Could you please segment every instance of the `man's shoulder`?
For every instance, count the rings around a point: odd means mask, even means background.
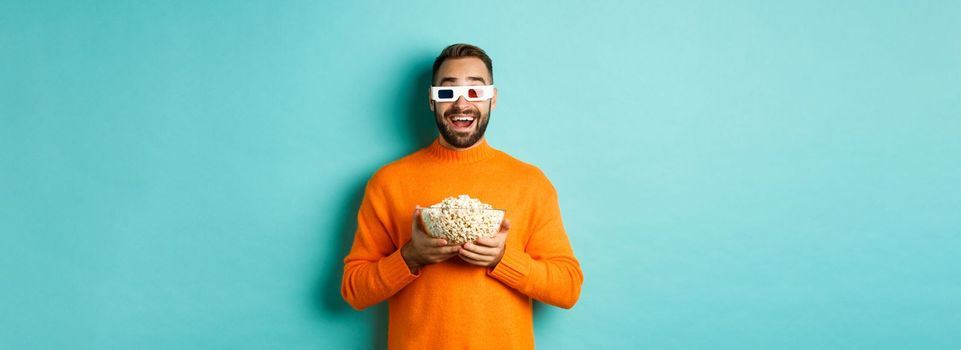
[[[400,158],[394,160],[382,166],[376,170],[369,180],[371,185],[384,185],[392,181],[393,179],[404,178],[416,172],[417,167],[420,163],[417,158],[422,157],[423,149],[421,149],[410,153]]]
[[[524,182],[529,186],[533,186],[536,188],[553,189],[553,185],[544,171],[539,167],[529,162],[520,159],[502,151],[498,151],[502,156],[502,162],[507,168],[511,169],[513,179]]]
[[[529,162],[520,159],[503,151],[496,151],[500,154],[502,161],[505,165],[521,175],[546,178],[545,173],[537,166]]]

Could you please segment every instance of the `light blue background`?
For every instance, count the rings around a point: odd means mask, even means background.
[[[961,349],[961,43],[960,2],[793,1],[641,2],[444,2],[12,1],[0,5],[0,349],[363,349],[384,347],[385,307],[355,312],[339,296],[342,261],[352,237],[363,184],[378,167],[428,144],[436,133],[425,97],[432,58],[447,44],[464,41],[480,45],[493,56],[500,99],[488,131],[490,144],[543,169],[559,191],[565,224],[586,276],[582,297],[573,310],[536,307],[536,342],[543,349]]]

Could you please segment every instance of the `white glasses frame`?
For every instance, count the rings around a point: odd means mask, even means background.
[[[475,102],[488,100],[493,97],[494,87],[493,85],[481,85],[477,86],[430,86],[431,98],[432,100],[438,102],[453,102],[462,96],[468,101]],[[452,90],[454,96],[447,98],[442,98],[439,93],[444,90]],[[469,91],[473,89],[473,90],[480,92],[479,97],[469,97]]]

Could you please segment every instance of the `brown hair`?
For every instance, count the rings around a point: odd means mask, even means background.
[[[483,49],[473,45],[464,43],[457,43],[449,46],[442,50],[440,54],[435,60],[433,65],[432,80],[432,85],[435,81],[437,72],[444,61],[453,58],[476,57],[483,61],[487,68],[491,78],[491,82],[488,84],[493,84],[493,77],[492,60]]]

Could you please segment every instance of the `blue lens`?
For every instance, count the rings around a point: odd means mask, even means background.
[[[453,90],[449,89],[444,89],[442,90],[438,90],[438,97],[442,99],[448,99],[453,98],[454,94]]]

